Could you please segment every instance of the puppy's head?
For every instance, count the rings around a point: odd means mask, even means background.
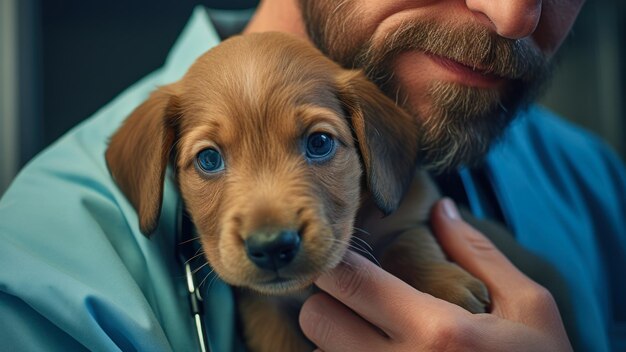
[[[172,160],[181,194],[199,233],[206,257],[219,276],[228,283],[267,293],[280,293],[301,288],[311,283],[318,274],[333,267],[342,259],[349,242],[361,192],[368,191],[383,212],[389,213],[397,207],[414,171],[417,151],[417,131],[410,117],[398,108],[359,72],[343,69],[306,43],[284,34],[266,33],[231,38],[200,57],[180,81],[160,88],[135,110],[112,138],[105,156],[112,176],[138,212],[141,231],[147,235],[155,229],[160,211],[164,176],[168,161]]]

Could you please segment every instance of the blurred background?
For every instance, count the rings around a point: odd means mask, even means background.
[[[134,82],[162,65],[169,50],[184,26],[196,4],[202,4],[217,11],[249,9],[256,5],[257,0],[133,0],[0,0],[0,195],[4,191],[18,170],[35,155],[71,128],[92,114]],[[626,12],[626,1],[595,0],[586,2],[570,36],[564,44],[559,57],[560,64],[556,76],[542,102],[551,109],[602,136],[626,160]]]

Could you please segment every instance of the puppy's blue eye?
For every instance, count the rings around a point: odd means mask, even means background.
[[[208,148],[199,152],[196,157],[196,162],[198,167],[203,171],[207,173],[215,173],[220,171],[224,169],[224,164],[223,159],[220,153],[216,149],[212,148]]]
[[[335,142],[332,136],[326,133],[320,132],[315,132],[308,136],[306,147],[306,154],[308,158],[317,161],[325,161],[326,159],[331,157],[335,149]]]

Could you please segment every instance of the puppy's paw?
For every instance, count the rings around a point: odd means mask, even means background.
[[[473,313],[484,313],[488,311],[490,304],[489,292],[483,283],[454,263],[446,263],[433,268],[428,280],[425,280],[425,286],[419,289],[436,297],[458,305]]]

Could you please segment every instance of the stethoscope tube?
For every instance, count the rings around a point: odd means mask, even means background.
[[[176,254],[180,263],[183,268],[186,281],[190,310],[195,326],[197,340],[200,352],[210,352],[210,348],[208,342],[208,337],[205,328],[203,316],[204,314],[203,299],[195,278],[191,263],[195,255],[192,244],[193,239],[194,228],[189,215],[180,201],[177,212],[178,213],[176,231]]]

